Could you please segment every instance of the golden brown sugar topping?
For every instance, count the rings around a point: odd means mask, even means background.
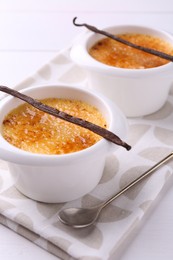
[[[64,154],[79,151],[91,146],[103,138],[89,130],[50,115],[39,110],[28,104],[23,104],[10,112],[5,118],[3,122],[3,135],[6,140],[13,145],[19,148],[30,152],[44,154]],[[50,106],[54,107],[71,115],[77,117],[84,119],[100,126],[106,128],[107,124],[101,113],[94,107],[84,102],[75,100],[51,98],[48,98],[40,101]]]
[[[138,50],[109,38],[104,38],[98,42],[89,50],[89,54],[94,58],[99,61],[108,65],[117,67],[121,68],[134,69],[144,69],[156,67],[163,65],[170,62],[166,60],[151,54],[145,52],[140,50]],[[141,46],[153,49],[164,52],[168,54],[173,55],[173,45],[159,38],[153,36],[141,34],[127,34],[121,34],[117,36],[128,41]]]

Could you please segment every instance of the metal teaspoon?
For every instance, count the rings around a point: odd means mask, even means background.
[[[171,159],[173,156],[173,152],[170,153],[170,154],[157,163],[152,167],[126,186],[112,197],[107,200],[101,204],[95,207],[87,208],[76,208],[74,207],[61,210],[58,215],[59,220],[64,224],[65,224],[74,228],[82,228],[87,227],[93,224],[97,219],[102,209],[104,208],[114,200],[132,187],[139,182],[148,176],[158,168],[164,163]]]

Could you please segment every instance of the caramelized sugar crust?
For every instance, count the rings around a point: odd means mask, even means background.
[[[105,64],[121,68],[134,69],[144,69],[156,67],[163,65],[170,61],[161,58],[133,48],[109,38],[104,38],[96,43],[89,51],[90,55],[97,60]],[[124,39],[128,41],[144,47],[150,48],[167,53],[168,54],[173,55],[173,46],[167,42],[159,38],[153,36],[141,34],[132,34],[121,34],[117,36]]]
[[[84,128],[68,122],[43,112],[39,110],[28,104],[23,104],[10,112],[5,118],[3,122],[3,135],[6,140],[13,145],[19,148],[33,153],[46,154],[64,154],[79,151],[91,146],[100,140],[102,138],[100,136]],[[96,124],[102,127],[106,128],[107,124],[101,113],[94,107],[88,104],[81,101],[65,99],[49,98],[40,101],[48,105],[56,108],[61,111],[63,111],[73,116],[81,118]]]

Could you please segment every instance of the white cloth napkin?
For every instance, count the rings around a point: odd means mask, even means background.
[[[59,210],[66,207],[75,206],[87,207],[95,205],[117,192],[123,187],[173,150],[173,87],[167,101],[163,108],[159,111],[149,116],[132,119],[128,119],[129,129],[128,143],[132,145],[132,150],[128,152],[123,148],[118,149],[118,151],[107,158],[106,164],[103,176],[98,186],[89,194],[80,199],[68,203],[56,204],[47,204],[34,201],[26,197],[17,190],[13,185],[11,177],[5,162],[0,161],[0,222],[16,232],[27,238],[51,253],[63,259],[99,260],[114,259],[118,259],[119,253],[132,236],[133,232],[138,226],[144,216],[160,194],[173,172],[173,160],[163,166],[148,178],[120,197],[103,210],[97,222],[92,226],[87,228],[75,230],[62,224],[58,221],[57,215]],[[77,86],[86,86],[87,82],[87,78],[85,72],[71,62],[68,54],[68,50],[63,50],[51,61],[39,70],[32,76],[16,87],[17,90],[34,85],[56,84],[58,83],[69,84]]]

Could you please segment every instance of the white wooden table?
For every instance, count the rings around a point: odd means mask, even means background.
[[[161,28],[173,33],[173,0],[147,0],[143,1],[133,0],[125,1],[127,0],[89,0],[85,1],[75,0],[12,0],[0,0],[0,84],[13,87],[14,86],[30,75],[56,55],[59,50],[67,46],[82,31],[72,25],[72,21],[73,17],[77,16],[79,21],[93,24],[101,28],[111,24],[118,24],[125,23],[150,25]],[[169,190],[160,198],[155,207],[136,233],[133,240],[129,244],[122,254],[122,260],[148,260],[161,259],[169,260],[173,259],[173,249],[172,245],[173,231],[173,208],[172,204],[173,198],[173,189],[170,184]],[[15,260],[32,259],[52,260],[57,258],[18,235],[12,231],[1,225],[0,228],[0,259],[7,260],[11,259]]]

